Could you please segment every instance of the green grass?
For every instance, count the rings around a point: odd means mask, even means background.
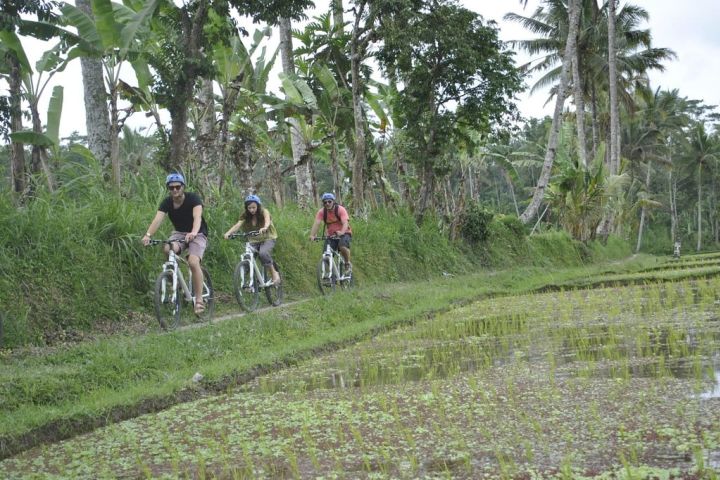
[[[618,265],[551,270],[537,267],[433,279],[428,281],[374,285],[329,297],[314,297],[307,301],[188,330],[140,336],[117,336],[39,353],[34,350],[6,354],[0,366],[0,396],[4,407],[0,416],[0,445],[3,456],[43,440],[63,438],[108,422],[161,408],[200,395],[203,389],[222,390],[231,385],[245,381],[261,372],[299,361],[325,349],[330,349],[404,323],[410,323],[456,304],[488,296],[507,295],[535,290],[545,285],[584,278],[617,269]],[[638,258],[625,264],[624,268],[637,270],[648,266],[648,258]],[[199,391],[190,379],[198,371],[205,377]]]

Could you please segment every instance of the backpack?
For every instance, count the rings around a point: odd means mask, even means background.
[[[335,203],[334,208],[334,215],[337,220],[341,222],[340,218],[339,217],[339,209],[340,205],[337,203]],[[323,220],[325,225],[329,224],[328,223],[327,220],[328,212],[326,208],[323,208]]]

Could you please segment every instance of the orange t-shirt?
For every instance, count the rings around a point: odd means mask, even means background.
[[[331,236],[342,229],[343,221],[348,221],[348,229],[345,233],[352,234],[349,224],[349,216],[346,209],[342,205],[337,205],[338,216],[335,215],[335,205],[329,210],[327,210],[326,235]],[[325,217],[324,212],[326,210],[324,206],[316,213],[316,220],[323,221]]]

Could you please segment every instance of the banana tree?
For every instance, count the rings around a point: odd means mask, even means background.
[[[44,53],[33,69],[19,37],[13,31],[4,30],[0,32],[0,53],[4,51],[6,55],[0,55],[7,59],[8,55],[14,59],[14,67],[19,75],[22,94],[28,103],[31,117],[33,135],[28,136],[28,131],[12,137],[15,143],[24,143],[32,145],[31,159],[31,172],[36,175],[42,171],[45,175],[48,187],[52,191],[54,187],[53,175],[47,161],[47,154],[44,150],[50,146],[45,140],[39,140],[38,136],[43,134],[42,122],[39,111],[39,104],[43,94],[53,76],[64,69],[71,57],[62,57],[62,43]],[[12,77],[12,72],[7,71],[9,66],[12,70],[13,65],[0,64],[0,77],[5,76]],[[31,29],[41,25],[39,22],[24,22],[25,29]],[[62,102],[62,90],[53,90],[53,98]],[[17,78],[8,78],[13,83]],[[32,141],[23,141],[23,139],[32,139]]]
[[[132,108],[126,109],[122,117],[119,105],[121,93],[123,67],[127,62],[131,64],[140,89],[146,89],[152,80],[147,63],[143,57],[141,39],[149,33],[149,23],[161,0],[129,1],[124,4],[113,3],[109,0],[91,0],[93,19],[79,7],[66,3],[62,6],[61,10],[69,26],[76,27],[80,40],[69,53],[69,57],[91,57],[101,59],[104,70],[110,109],[110,158],[112,183],[119,189],[121,180],[121,171],[119,155],[119,134],[126,120],[132,112]]]
[[[257,159],[258,137],[267,138],[268,120],[263,100],[268,97],[267,85],[278,54],[277,50],[268,56],[267,46],[263,44],[269,36],[269,29],[258,30],[254,32],[252,44],[247,49],[239,37],[232,37],[227,45],[217,45],[213,52],[213,62],[220,91],[221,113],[214,139],[214,149],[217,153],[219,179],[221,183],[228,158],[236,166],[242,191],[248,193],[254,192],[253,174]],[[239,148],[244,144],[249,148]]]
[[[62,86],[54,86],[52,94],[48,106],[46,127],[45,132],[42,132],[42,126],[35,122],[36,115],[33,115],[33,130],[16,132],[10,134],[10,138],[15,142],[23,144],[28,144],[33,146],[33,156],[37,155],[39,164],[42,166],[43,173],[45,174],[49,190],[53,191],[55,187],[54,177],[49,165],[49,159],[46,150],[50,150],[55,161],[59,163],[60,155],[60,147],[59,128],[62,111],[63,97],[64,90]],[[34,106],[35,110],[37,110],[37,105]],[[37,117],[39,123],[39,114]]]

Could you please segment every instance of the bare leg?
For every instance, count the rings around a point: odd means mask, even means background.
[[[203,291],[203,275],[202,270],[200,264],[200,258],[194,255],[188,255],[188,262],[192,275],[193,290],[194,290],[196,297],[196,311],[203,303],[203,299],[202,295]]]
[[[348,267],[351,265],[351,260],[350,249],[346,247],[340,245],[339,250]]]

